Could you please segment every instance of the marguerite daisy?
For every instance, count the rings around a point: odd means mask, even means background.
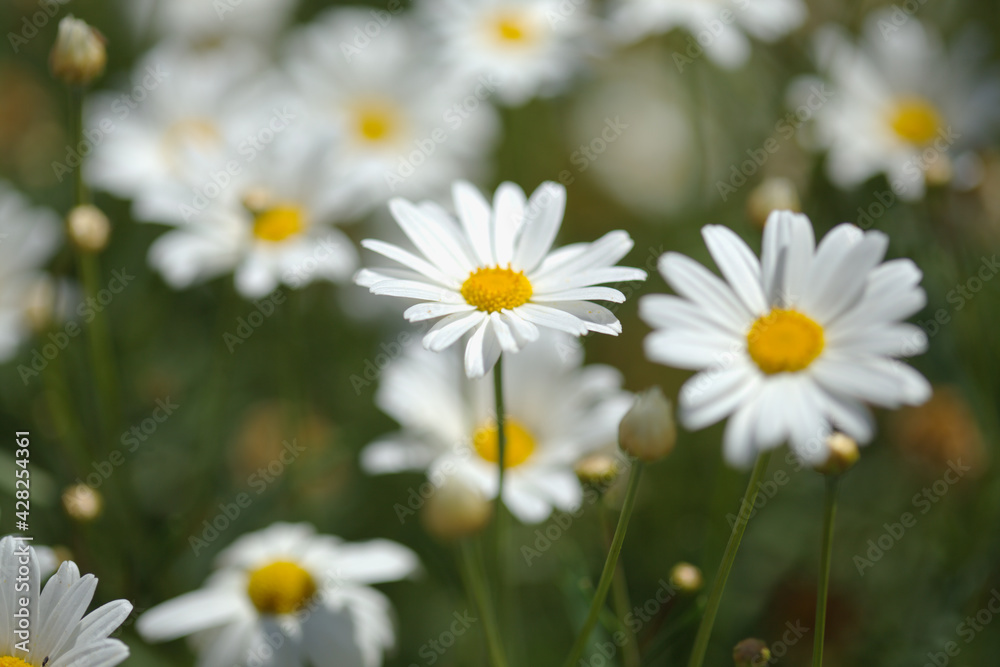
[[[612,231],[595,242],[572,244],[552,252],[551,248],[564,216],[566,188],[553,182],[542,183],[528,201],[520,187],[510,182],[500,184],[492,206],[473,185],[459,181],[452,189],[460,224],[436,204],[425,202],[418,205],[396,198],[388,205],[393,216],[420,255],[379,240],[365,240],[361,245],[401,264],[405,269],[364,269],[356,277],[356,283],[369,288],[372,293],[421,300],[403,313],[411,323],[440,318],[423,339],[426,348],[439,352],[458,341],[465,333],[472,332],[465,354],[465,366],[468,377],[481,377],[493,367],[502,352],[514,353],[539,336],[539,325],[579,336],[591,331],[617,335],[622,327],[612,312],[591,300],[623,302],[626,297],[618,290],[598,284],[645,279],[646,273],[640,269],[614,266],[634,245],[625,231]]]
[[[748,465],[756,453],[788,442],[799,457],[813,464],[826,460],[825,438],[833,427],[864,443],[871,440],[875,428],[865,402],[887,407],[923,403],[930,395],[930,386],[920,374],[892,357],[914,355],[926,349],[927,338],[918,326],[899,322],[922,308],[926,297],[919,285],[922,273],[908,258],[881,263],[889,241],[882,232],[864,232],[847,222],[834,228],[815,246],[811,223],[804,215],[776,210],[766,222],[761,261],[735,233],[717,224],[703,228],[705,241],[725,281],[686,256],[669,252],[660,259],[660,271],[679,296],[649,295],[640,300],[640,315],[657,330],[646,339],[646,353],[653,361],[700,372],[683,386],[679,398],[681,418],[687,429],[700,429],[731,415],[725,431],[724,448],[727,460],[736,465]]]
[[[332,536],[316,535],[312,525],[277,523],[264,530],[243,536],[218,555],[218,568],[202,588],[156,606],[138,618],[137,630],[147,641],[163,641],[191,635],[203,667],[225,667],[248,664],[281,667],[288,665],[375,667],[382,663],[383,651],[395,645],[389,600],[368,585],[401,579],[416,572],[419,560],[410,550],[387,539],[351,544]]]
[[[0,539],[0,634],[0,664],[4,667],[112,667],[124,661],[129,655],[128,647],[123,642],[109,637],[131,613],[132,605],[126,600],[111,601],[86,615],[87,609],[94,595],[98,581],[92,574],[81,575],[75,563],[66,560],[42,588],[39,557],[28,543],[15,537],[9,536]]]
[[[583,495],[573,466],[589,453],[614,447],[619,423],[632,404],[633,397],[621,388],[622,376],[616,369],[601,365],[582,366],[582,350],[575,338],[552,331],[503,366],[507,400],[504,417],[506,434],[504,500],[512,512],[525,523],[543,522],[555,508],[566,511],[578,508]],[[453,477],[477,487],[487,499],[496,497],[498,485],[498,449],[492,378],[469,380],[463,374],[460,356],[453,349],[437,355],[413,345],[404,356],[385,369],[375,400],[381,409],[401,423],[403,429],[369,445],[362,453],[362,467],[371,474],[423,469],[438,487]]]

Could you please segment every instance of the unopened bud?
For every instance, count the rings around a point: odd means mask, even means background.
[[[109,220],[101,210],[91,205],[81,205],[72,209],[67,218],[67,225],[70,238],[77,247],[87,252],[99,252],[106,247],[110,235],[111,227]]]
[[[622,420],[619,427],[619,443],[622,450],[634,457],[646,462],[652,462],[664,457],[671,452],[676,441],[676,428],[672,413],[672,407],[659,387],[653,387],[638,394],[632,407]]]
[[[97,491],[86,484],[76,484],[65,489],[61,498],[64,509],[70,517],[82,522],[87,522],[96,518],[100,515],[103,505],[102,497]]]
[[[444,539],[455,539],[478,532],[488,523],[492,514],[492,505],[479,488],[474,486],[469,481],[450,475],[441,486],[437,487],[425,503],[421,517],[424,526],[431,534]]]
[[[41,333],[47,330],[54,320],[56,300],[56,286],[54,281],[51,277],[46,275],[32,282],[26,290],[24,302],[24,315],[27,322],[34,332]]]
[[[764,667],[771,659],[771,653],[766,644],[762,640],[750,638],[742,640],[734,647],[733,654],[733,659],[736,667]]]
[[[859,459],[860,455],[859,448],[855,440],[840,432],[835,432],[827,438],[826,445],[829,452],[827,460],[823,463],[815,467],[816,471],[826,475],[840,475],[852,468]]]
[[[57,39],[50,53],[50,67],[53,75],[70,85],[78,86],[88,84],[104,71],[107,59],[104,36],[97,30],[82,20],[67,16],[60,21]]]
[[[783,177],[773,177],[765,180],[752,190],[747,200],[747,214],[751,221],[762,230],[770,213],[775,210],[788,210],[797,212],[801,211],[801,204],[797,188],[791,180]]]
[[[703,576],[701,570],[692,564],[684,562],[679,562],[670,571],[669,579],[670,583],[682,593],[690,594],[695,593],[701,589],[703,585]]]
[[[617,461],[614,456],[598,453],[583,458],[575,465],[575,473],[582,484],[604,487],[611,483],[618,475],[620,469]]]

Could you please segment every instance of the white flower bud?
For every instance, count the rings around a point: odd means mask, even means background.
[[[773,177],[765,180],[752,190],[747,201],[747,213],[752,222],[762,230],[772,210],[780,210],[801,211],[801,204],[798,192],[794,183],[790,179],[779,177]]]
[[[488,523],[492,515],[492,504],[479,489],[466,480],[453,475],[445,479],[444,483],[435,490],[425,503],[421,517],[423,524],[429,533],[444,539],[455,539],[478,532]]]
[[[815,467],[816,471],[826,475],[840,475],[850,469],[860,458],[859,448],[855,440],[840,432],[835,432],[827,438],[826,445],[829,452],[827,460],[822,464]]]
[[[97,491],[86,484],[76,484],[65,489],[61,498],[63,506],[69,516],[74,519],[83,522],[91,521],[99,516],[103,507],[103,499]]]
[[[91,205],[81,205],[72,209],[68,215],[67,222],[69,236],[76,246],[87,252],[99,252],[106,247],[110,234],[111,228],[109,220],[101,210]]]
[[[659,387],[652,387],[639,394],[632,407],[622,420],[619,429],[619,443],[622,450],[634,457],[646,462],[652,462],[664,457],[671,452],[676,441],[676,428],[672,413],[672,407]]]
[[[68,15],[60,21],[57,39],[50,53],[50,67],[53,75],[68,84],[76,86],[89,84],[104,71],[107,58],[104,36],[97,30],[85,22]]]

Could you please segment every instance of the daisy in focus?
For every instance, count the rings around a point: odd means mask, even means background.
[[[481,77],[497,86],[496,95],[506,105],[520,105],[537,96],[551,96],[562,91],[582,66],[593,39],[588,3],[582,0],[571,4],[555,0],[425,0],[417,6],[426,13],[426,22],[442,37],[444,64],[456,71],[462,79],[474,84]]]
[[[556,507],[567,512],[580,506],[583,494],[573,466],[588,454],[613,448],[617,440],[619,422],[632,405],[633,396],[622,389],[622,376],[616,369],[601,365],[582,366],[582,352],[577,340],[565,334],[550,332],[502,367],[508,395],[504,416],[506,433],[504,499],[511,512],[526,524],[544,521]],[[404,428],[369,445],[362,451],[362,467],[372,475],[420,469],[439,487],[452,477],[478,488],[486,499],[495,498],[498,490],[498,448],[492,377],[472,381],[464,376],[460,357],[453,349],[439,355],[412,345],[404,356],[385,369],[376,397],[377,405]]]
[[[62,228],[58,216],[50,209],[32,208],[27,199],[5,182],[0,181],[0,361],[5,361],[13,356],[21,342],[30,335],[32,326],[32,305],[40,287],[49,292],[54,289],[50,280],[41,268],[55,254],[62,237]]]
[[[855,45],[842,28],[829,26],[816,33],[817,64],[834,92],[831,100],[816,111],[816,139],[820,149],[827,149],[826,171],[833,184],[845,189],[860,185],[873,176],[884,172],[894,192],[905,200],[921,199],[927,184],[946,183],[952,179],[954,165],[968,148],[983,144],[1000,119],[1000,81],[977,77],[975,42],[969,35],[951,54],[946,51],[937,34],[912,16],[899,26],[890,12],[876,12],[868,17],[860,43]],[[811,82],[807,79],[793,85],[792,96],[799,85],[805,90]]]
[[[867,403],[889,408],[923,403],[930,395],[930,386],[921,374],[894,358],[922,353],[928,342],[920,327],[900,321],[922,309],[926,298],[919,284],[923,275],[910,259],[882,261],[889,241],[885,234],[875,231],[864,232],[849,223],[836,226],[816,246],[811,223],[804,215],[776,210],[766,222],[760,262],[735,232],[714,224],[703,228],[703,236],[724,280],[686,256],[669,252],[660,259],[659,270],[678,295],[649,295],[640,300],[640,314],[656,331],[645,340],[649,359],[675,367],[700,371],[684,385],[679,396],[680,416],[687,429],[701,429],[729,417],[724,436],[724,456],[732,465],[747,466],[758,454],[787,442],[801,459],[813,465],[827,460],[826,437],[834,427],[863,444],[873,439],[874,425]]]
[[[217,569],[202,588],[156,606],[137,619],[137,630],[148,641],[164,641],[190,635],[202,667],[226,667],[249,664],[270,666],[307,665],[314,667],[376,667],[382,663],[383,652],[395,645],[390,601],[369,585],[406,578],[420,567],[415,553],[388,539],[349,544],[333,536],[317,535],[310,524],[277,523],[263,530],[245,535],[217,556]]]
[[[622,42],[631,43],[650,35],[666,33],[676,28],[684,29],[691,34],[688,41],[692,48],[688,53],[674,52],[675,63],[679,66],[688,61],[682,56],[692,59],[698,57],[701,48],[714,63],[725,68],[736,68],[745,64],[749,58],[751,45],[748,35],[765,42],[774,42],[801,26],[807,18],[807,6],[799,0],[614,0],[611,6],[610,22],[612,31]]]
[[[542,327],[580,336],[592,331],[613,335],[621,333],[621,324],[610,310],[592,301],[625,302],[623,292],[600,284],[645,279],[646,273],[640,269],[615,266],[631,249],[634,243],[625,231],[611,231],[593,243],[579,243],[551,250],[565,211],[566,188],[553,182],[544,182],[528,200],[520,186],[507,182],[499,185],[491,205],[473,185],[459,180],[452,189],[459,222],[431,201],[417,204],[398,198],[389,203],[391,214],[416,249],[416,253],[379,240],[364,240],[361,245],[406,267],[362,269],[354,280],[375,294],[420,300],[403,313],[410,323],[438,319],[423,339],[424,346],[437,353],[471,333],[465,352],[465,370],[470,379],[484,376],[494,365],[502,352],[514,353],[538,338]]]
[[[109,638],[132,612],[132,605],[126,600],[112,601],[86,614],[99,582],[92,574],[81,575],[75,563],[66,560],[42,588],[39,558],[33,547],[15,537],[8,536],[0,539],[0,589],[5,593],[0,599],[4,627],[0,628],[0,665],[7,667],[112,667],[121,663],[129,656],[129,648],[121,640]],[[26,610],[28,623],[27,638],[17,620]],[[23,593],[20,584],[27,584]],[[22,573],[28,572],[26,581]]]

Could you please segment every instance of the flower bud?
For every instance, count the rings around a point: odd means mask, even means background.
[[[53,75],[70,85],[79,86],[88,84],[104,71],[107,59],[104,36],[97,30],[82,20],[67,16],[60,21],[57,39],[50,53],[50,67]]]
[[[56,284],[50,276],[46,275],[37,279],[30,284],[25,292],[24,305],[24,316],[31,329],[36,333],[44,333],[55,320],[55,314],[57,294]]]
[[[421,517],[424,527],[433,535],[447,540],[460,538],[477,532],[488,523],[492,514],[492,505],[479,489],[467,481],[453,475],[447,478],[441,486],[437,487],[425,503]]]
[[[91,205],[83,205],[73,208],[69,213],[67,219],[68,232],[71,239],[78,248],[87,252],[99,252],[106,247],[110,235],[111,227],[109,220],[101,210]]]
[[[622,420],[619,427],[619,444],[622,450],[634,457],[646,462],[652,462],[664,457],[672,451],[676,440],[676,428],[670,403],[665,397],[659,387],[652,387],[639,394],[632,407]]]
[[[742,640],[734,647],[733,654],[733,659],[736,667],[764,667],[771,660],[771,653],[766,644],[762,640],[750,638]]]
[[[618,475],[620,470],[618,462],[613,455],[598,453],[583,458],[575,465],[575,472],[580,482],[585,485],[604,487],[611,483]]]
[[[688,594],[692,594],[698,592],[703,585],[703,576],[701,570],[692,564],[685,562],[679,562],[670,570],[669,580],[670,584],[683,593]]]
[[[860,454],[857,443],[851,437],[839,432],[834,432],[827,438],[826,445],[829,452],[827,460],[823,463],[815,467],[816,471],[826,475],[840,475],[847,471],[858,461]]]
[[[101,496],[97,491],[86,484],[76,484],[65,489],[61,497],[62,503],[65,510],[70,517],[78,521],[85,522],[91,521],[99,516],[103,507],[103,501]]]
[[[775,210],[788,210],[797,212],[801,211],[801,204],[797,189],[793,182],[789,179],[781,177],[773,177],[765,180],[753,189],[747,200],[747,213],[752,223],[762,230],[770,213]]]

